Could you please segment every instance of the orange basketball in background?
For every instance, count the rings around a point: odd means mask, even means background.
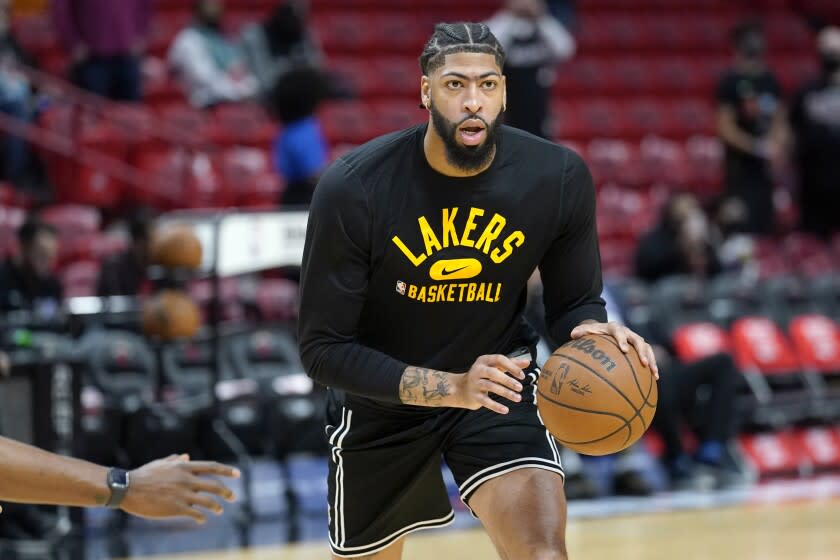
[[[169,268],[181,268],[197,269],[202,263],[202,246],[199,239],[191,227],[186,225],[165,225],[155,230],[152,236],[150,248],[151,259],[154,264]]]
[[[183,338],[189,338],[195,335],[201,325],[201,316],[198,307],[186,293],[178,290],[163,290],[146,300],[143,305],[142,314],[142,324],[144,334],[166,340],[173,340]]]
[[[621,451],[636,442],[650,426],[656,410],[658,393],[656,381],[651,370],[642,364],[633,345],[627,353],[622,352],[613,337],[604,335],[587,335],[563,345],[554,352],[545,363],[538,381],[537,402],[540,415],[548,430],[563,446],[585,455],[604,455]]]

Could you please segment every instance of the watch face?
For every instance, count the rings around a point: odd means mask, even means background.
[[[128,472],[124,470],[120,469],[115,469],[111,471],[111,476],[112,484],[119,486],[124,487],[128,485]]]

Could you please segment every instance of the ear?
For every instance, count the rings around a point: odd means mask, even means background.
[[[431,102],[430,97],[430,79],[426,76],[422,76],[421,79],[420,89],[421,103],[421,107],[426,109],[430,109]]]
[[[506,85],[506,77],[504,76],[503,75],[501,84],[502,86],[502,112],[506,111],[507,100]]]

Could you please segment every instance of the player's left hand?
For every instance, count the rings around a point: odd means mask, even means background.
[[[656,379],[659,379],[658,368],[654,351],[652,347],[639,335],[628,328],[616,322],[603,323],[593,322],[580,324],[571,331],[571,338],[576,339],[588,334],[599,334],[612,336],[617,342],[621,350],[626,353],[629,349],[629,344],[633,345],[639,355],[642,364],[650,368]]]

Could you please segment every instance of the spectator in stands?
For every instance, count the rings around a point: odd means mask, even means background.
[[[693,194],[680,193],[673,196],[663,207],[659,222],[640,238],[635,257],[635,270],[636,276],[649,282],[654,282],[666,276],[684,274],[706,277],[713,276],[722,270],[712,241],[709,222],[701,205]]]
[[[774,231],[774,217],[772,163],[779,161],[784,154],[787,135],[781,88],[777,79],[764,63],[765,41],[761,27],[755,21],[738,25],[733,34],[736,54],[733,68],[723,75],[717,87],[718,119],[718,133],[725,146],[724,176],[726,193],[743,200],[750,212],[749,229],[751,233],[768,234]]]
[[[127,296],[133,296],[150,293],[151,285],[147,278],[147,268],[149,264],[149,247],[153,224],[151,214],[145,210],[139,210],[130,216],[128,226],[132,244],[123,252],[110,258],[103,263],[97,285],[97,294],[101,297],[122,295]]]
[[[323,73],[317,68],[306,66],[289,70],[280,77],[273,92],[272,110],[279,119],[282,125],[274,142],[272,157],[275,170],[283,176],[286,186],[281,203],[293,205],[308,205],[321,173],[329,161],[329,146],[315,114],[317,107],[328,95],[329,86]]]
[[[54,272],[56,266],[59,246],[57,231],[51,226],[35,219],[29,219],[18,229],[19,255],[8,260],[0,266],[0,311],[25,310],[31,311],[44,318],[52,317],[59,309],[63,298],[63,287]]]
[[[273,87],[283,73],[299,66],[321,67],[324,59],[324,54],[307,28],[306,14],[302,5],[291,0],[283,0],[277,5],[269,18],[264,21],[245,27],[242,33],[241,41],[245,58],[251,73],[258,80],[261,97],[268,97]]]
[[[558,63],[573,56],[576,46],[573,36],[547,11],[545,0],[508,0],[504,9],[493,16],[487,24],[503,46],[507,54],[507,60],[504,70],[506,76],[507,102],[505,112],[505,123],[548,139],[552,138],[552,132],[549,128],[549,105],[551,89],[556,76],[555,68]]]
[[[0,112],[19,120],[29,122],[34,117],[34,103],[33,90],[29,81],[18,69],[19,65],[35,66],[35,60],[19,44],[11,29],[10,0],[0,0]],[[4,140],[3,159],[3,178],[16,184],[20,183],[28,170],[31,154],[27,141],[15,135],[6,135]]]
[[[796,94],[792,103],[790,117],[795,143],[795,149],[800,185],[799,194],[800,226],[803,230],[820,235],[826,235],[840,231],[840,185],[837,180],[840,175],[840,28],[832,26],[821,30],[817,40],[822,69],[821,75],[801,88]]]
[[[192,105],[198,108],[208,108],[221,103],[246,101],[254,99],[258,92],[259,82],[249,72],[239,48],[223,34],[222,26],[223,14],[223,0],[197,0],[195,7],[195,18],[193,23],[178,33],[167,56],[170,66],[182,85]]]
[[[748,218],[749,212],[741,198],[724,195],[714,200],[709,209],[711,231],[710,236],[712,245],[716,248],[717,255],[722,271],[732,272],[739,270],[753,262],[755,257],[755,239],[747,232],[749,228]]]
[[[52,5],[56,30],[72,61],[71,73],[74,81],[83,88],[116,101],[137,102],[142,97],[141,61],[147,42],[152,0],[53,0]]]

